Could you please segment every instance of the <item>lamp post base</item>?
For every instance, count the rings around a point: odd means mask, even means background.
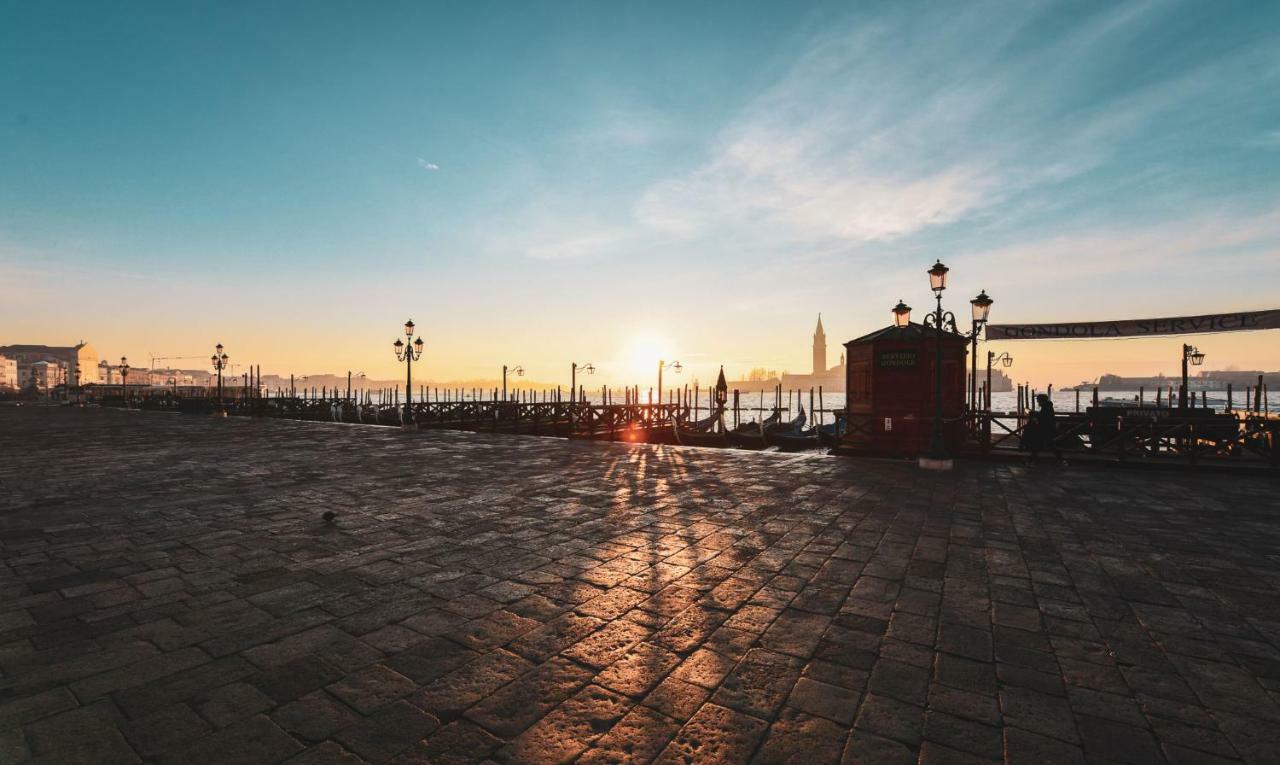
[[[918,464],[921,469],[941,471],[948,471],[954,468],[954,461],[950,458],[934,458],[921,456],[918,460]]]
[[[408,423],[400,425],[400,429],[405,432],[417,431],[419,426],[415,423]]]

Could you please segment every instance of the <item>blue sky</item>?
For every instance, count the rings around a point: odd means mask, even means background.
[[[0,307],[1,342],[91,340],[104,355],[166,353],[219,341],[279,371],[394,370],[385,345],[407,315],[426,330],[431,364],[441,378],[485,375],[505,361],[523,363],[534,378],[555,379],[570,360],[593,360],[621,383],[651,350],[704,366],[805,368],[814,315],[820,310],[833,341],[880,327],[899,296],[922,308],[928,298],[923,272],[937,256],[953,267],[954,307],[983,287],[997,299],[993,319],[1016,321],[1122,318],[1276,306],[1280,261],[1280,2],[1166,2],[1113,3],[351,3],[7,4],[0,12],[0,272],[13,287]],[[1027,379],[1063,383],[1102,373],[1170,371],[1177,356],[1165,344],[1019,346]],[[1213,338],[1209,364],[1280,367],[1280,344],[1270,334]]]

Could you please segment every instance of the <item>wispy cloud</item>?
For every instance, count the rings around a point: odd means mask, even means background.
[[[1119,97],[1091,79],[1087,66],[1064,65],[1097,59],[1140,32],[1155,3],[1131,3],[1083,21],[1047,42],[1031,46],[1021,36],[1036,18],[1037,8],[998,11],[987,4],[953,14],[946,23],[914,21],[910,12],[892,11],[889,17],[836,29],[812,39],[790,67],[723,129],[705,164],[652,185],[639,197],[634,210],[637,222],[650,228],[691,239],[732,236],[777,247],[842,245],[849,247],[896,240],[949,224],[1061,203],[1060,187],[1114,160],[1173,111],[1220,85],[1222,72],[1195,70],[1135,86]],[[1085,105],[1072,103],[1089,89],[1102,91]],[[981,50],[970,45],[973,39],[984,39]]]
[[[418,156],[417,161],[418,166],[427,171],[436,171],[440,170],[440,166],[438,164],[430,162]]]

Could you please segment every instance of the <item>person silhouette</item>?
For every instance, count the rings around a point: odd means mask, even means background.
[[[1046,394],[1040,393],[1036,397],[1038,407],[1033,416],[1032,438],[1027,439],[1031,454],[1029,461],[1035,463],[1038,459],[1038,453],[1042,450],[1052,450],[1059,463],[1066,463],[1056,443],[1056,422],[1055,411],[1050,397]]]

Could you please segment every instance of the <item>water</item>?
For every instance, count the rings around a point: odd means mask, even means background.
[[[800,392],[783,392],[780,406],[785,420],[797,415],[802,405],[810,421],[830,422],[833,410],[845,408],[845,393],[824,393],[820,400],[815,390],[811,401],[808,390]],[[744,422],[770,415],[775,407],[774,393],[740,392],[739,397],[740,420]],[[712,390],[700,389],[697,395],[690,388],[686,400],[684,391],[669,390],[663,402],[670,403],[678,396],[692,407],[696,404],[698,416],[706,416],[711,408]],[[1051,394],[1055,409],[1060,413],[1077,412],[1077,395],[1075,391],[1055,391]],[[992,393],[992,410],[998,412],[1014,412],[1017,408],[1017,391]],[[1137,402],[1140,391],[1099,391],[1099,402],[1114,401]],[[1226,410],[1227,398],[1224,390],[1205,393],[1209,408],[1220,412]],[[529,401],[551,400],[553,392],[511,390],[511,396],[527,396]],[[1263,410],[1280,414],[1280,391],[1269,391]],[[1084,412],[1092,403],[1092,390],[1080,390],[1079,395],[1079,411]],[[1233,411],[1244,411],[1246,407],[1244,390],[1233,393]],[[623,389],[611,390],[610,403],[621,404],[627,400]],[[601,390],[588,391],[586,398],[591,404],[603,403]],[[1148,391],[1144,394],[1144,406],[1155,406],[1154,392]],[[647,388],[640,391],[640,403],[649,403]],[[734,393],[730,390],[728,405],[731,418]],[[427,391],[426,400],[436,401],[434,392]],[[1194,405],[1200,406],[1201,394],[1197,392]],[[1167,398],[1162,398],[1161,406],[1168,407]],[[470,390],[463,397],[471,401]],[[415,390],[414,401],[421,400]],[[481,400],[489,400],[488,396],[480,395]],[[380,401],[375,392],[374,402]]]
[[[1077,411],[1077,393],[1073,391],[1054,391],[1051,397],[1056,412],[1067,413]],[[1098,391],[1099,403],[1122,402],[1137,405],[1140,393],[1137,389],[1126,391]],[[1016,391],[992,394],[992,410],[999,412],[1016,412],[1018,395]],[[1201,395],[1205,396],[1208,407],[1218,412],[1226,411],[1227,396],[1225,391],[1210,391],[1203,394],[1197,391],[1194,397],[1194,405],[1200,407]],[[1280,391],[1269,391],[1264,404],[1264,411],[1280,413]],[[1232,398],[1232,409],[1237,412],[1244,411],[1247,404],[1244,391],[1234,391]],[[1079,411],[1084,412],[1092,405],[1092,389],[1079,391]],[[1154,407],[1156,403],[1154,392],[1149,390],[1141,393],[1144,406]],[[1160,406],[1167,408],[1169,404],[1167,395],[1162,395]],[[1174,405],[1176,409],[1177,400],[1175,391]]]

